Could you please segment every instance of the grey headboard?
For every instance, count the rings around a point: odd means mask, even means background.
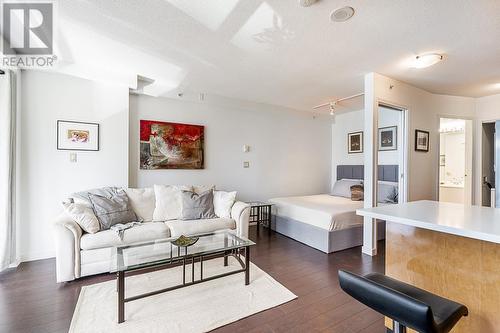
[[[364,165],[337,165],[337,180],[344,179],[364,179]],[[398,165],[378,165],[378,180],[385,181],[398,182]]]

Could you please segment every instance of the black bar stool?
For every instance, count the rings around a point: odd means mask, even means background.
[[[343,270],[339,270],[339,280],[341,288],[348,294],[357,300],[394,321],[393,333],[405,333],[407,327],[422,333],[448,333],[462,317],[468,315],[468,310],[466,306],[444,298],[378,273],[372,273],[364,276],[360,276]]]

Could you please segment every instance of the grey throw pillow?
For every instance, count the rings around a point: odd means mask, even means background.
[[[107,196],[89,193],[88,197],[93,208],[95,214],[101,226],[101,230],[105,230],[116,224],[138,221],[136,215],[130,206],[128,196],[124,190],[117,190],[115,193]]]
[[[210,190],[203,192],[199,194],[189,191],[181,191],[181,201],[182,205],[181,218],[183,220],[205,219],[214,218],[218,217],[215,215],[213,201],[213,191],[211,188]]]
[[[100,196],[109,197],[114,195],[122,188],[116,187],[103,187],[101,188],[97,188],[84,191],[77,192],[70,195],[70,199],[74,199],[75,203],[82,204],[84,204],[90,207],[92,206],[92,205],[89,198],[89,194],[100,195]]]

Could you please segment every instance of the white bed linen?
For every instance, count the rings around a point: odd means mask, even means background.
[[[330,231],[343,229],[363,224],[363,217],[356,215],[355,210],[363,207],[363,201],[352,201],[351,199],[327,194],[321,194],[321,195],[301,196],[274,198],[268,201],[274,204],[273,213],[279,216],[288,218],[305,223]]]

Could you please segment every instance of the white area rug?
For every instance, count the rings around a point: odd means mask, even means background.
[[[259,312],[279,305],[295,299],[295,295],[255,265],[251,263],[250,272],[250,285],[244,286],[244,273],[237,274],[126,303],[125,308],[125,322],[117,325],[117,304],[116,281],[110,281],[93,285],[82,287],[72,320],[69,333],[90,332],[135,332],[166,332],[171,333],[206,332]],[[125,293],[127,297],[179,284],[182,280],[182,266],[125,278]],[[204,277],[206,277],[241,268],[236,260],[230,256],[229,266],[224,267],[222,257],[204,262]],[[199,265],[195,264],[195,279],[199,277]],[[186,271],[190,281],[191,266],[187,266]]]

